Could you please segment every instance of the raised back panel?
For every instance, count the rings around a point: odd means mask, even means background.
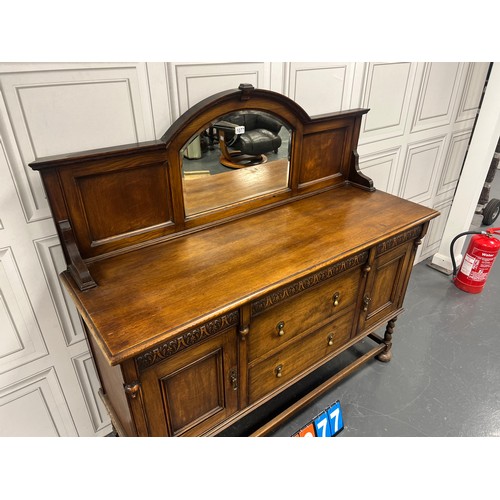
[[[349,178],[349,172],[356,148],[361,113],[359,114],[340,114],[335,118],[331,115],[314,120],[305,127],[302,142],[302,148],[300,170],[298,185],[300,191],[312,191],[341,183]]]
[[[39,159],[29,165],[35,170],[40,170],[69,268],[81,289],[96,286],[88,270],[88,262],[173,237],[174,233],[189,232],[271,208],[317,191],[332,188],[342,183],[351,182],[365,189],[373,190],[372,182],[358,170],[356,150],[361,120],[367,109],[358,109],[310,118],[301,107],[287,97],[277,93],[242,84],[238,90],[225,91],[199,102],[176,120],[160,140]],[[212,182],[209,187],[203,178],[195,187],[202,185],[205,189],[190,198],[191,208],[185,203],[188,187],[184,181],[182,168],[186,145],[212,127],[215,119],[237,111],[256,112],[275,118],[289,131],[285,176],[276,184],[266,177],[266,186],[246,195],[250,184],[261,179],[255,175],[249,180],[250,169],[242,175],[233,175],[232,188],[225,186],[223,194],[232,189],[230,201],[223,204]],[[219,201],[213,209],[210,204],[214,196]]]
[[[303,158],[300,179],[300,185],[335,177],[341,174],[344,158],[344,154],[346,138],[346,129],[331,131],[324,131],[308,135],[304,137],[302,153]]]
[[[115,158],[86,162],[61,168],[59,172],[61,184],[66,197],[68,214],[76,241],[83,258],[89,258],[159,236],[173,230],[172,211],[167,167],[164,157],[165,152],[142,154],[124,158]]]
[[[91,240],[91,245],[103,244],[108,240],[122,237],[130,233],[171,221],[170,209],[167,203],[168,184],[164,166],[156,165],[100,174],[82,176],[75,179],[78,193],[82,201],[82,207]]]

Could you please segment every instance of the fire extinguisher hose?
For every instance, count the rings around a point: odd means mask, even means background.
[[[467,231],[461,233],[454,237],[450,244],[450,255],[452,263],[453,269],[453,278],[455,278],[457,273],[457,268],[453,250],[456,240],[463,236],[467,235],[484,234],[489,234],[485,231]]]

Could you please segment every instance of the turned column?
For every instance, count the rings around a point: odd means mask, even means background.
[[[384,341],[385,347],[384,351],[377,356],[377,359],[383,362],[387,362],[391,360],[392,356],[392,336],[397,318],[397,316],[388,322],[384,335]]]

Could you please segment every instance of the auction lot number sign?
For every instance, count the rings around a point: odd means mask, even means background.
[[[304,426],[291,437],[333,437],[343,430],[344,425],[340,401],[337,400],[335,403],[328,407]]]

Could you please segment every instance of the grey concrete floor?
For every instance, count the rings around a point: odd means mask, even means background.
[[[500,263],[498,257],[481,294],[468,294],[455,287],[450,277],[431,268],[423,261],[414,267],[404,304],[405,311],[398,319],[393,337],[393,358],[388,364],[374,360],[365,365],[275,432],[273,436],[290,436],[333,402],[340,400],[344,421],[344,429],[338,437],[465,437],[500,437]],[[490,198],[500,198],[500,172],[492,184]],[[485,230],[481,224],[482,216],[475,214],[470,230]],[[371,347],[374,343],[366,339],[359,347],[361,351],[365,343]],[[470,237],[466,237],[463,250],[465,252]],[[491,227],[500,226],[499,217]]]

